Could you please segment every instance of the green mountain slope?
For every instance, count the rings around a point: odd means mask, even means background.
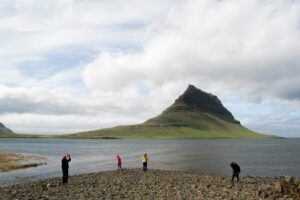
[[[141,124],[135,125],[123,126],[80,133],[63,136],[65,137],[76,138],[109,138],[113,137],[118,138],[259,138],[274,137],[269,135],[261,134],[252,131],[242,126],[222,104],[220,100],[215,96],[209,93],[202,91],[191,85],[190,84],[186,91],[168,108],[159,115]]]
[[[6,127],[0,122],[0,136],[9,135],[14,135],[14,132],[9,129]]]

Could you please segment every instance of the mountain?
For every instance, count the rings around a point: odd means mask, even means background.
[[[210,93],[207,93],[199,89],[190,84],[183,94],[176,99],[174,103],[159,115],[146,121],[142,124],[123,126],[80,133],[68,135],[64,137],[81,138],[258,138],[273,137],[269,135],[260,134],[250,130],[241,125],[239,121],[235,119],[231,112],[226,109],[218,98],[218,97]]]
[[[207,93],[199,89],[192,85],[189,85],[185,92],[177,99],[176,98],[175,103],[168,108],[160,115],[145,122],[146,124],[159,125],[182,126],[187,126],[198,127],[196,123],[203,121],[203,117],[206,115],[212,115],[226,121],[233,123],[240,124],[240,122],[236,120],[230,112],[226,109],[218,98],[218,97],[210,93]],[[179,116],[188,115],[194,115],[198,115],[197,120],[193,120],[193,118],[187,120],[178,119]]]
[[[7,134],[14,134],[13,131],[12,131],[4,126],[0,121],[0,134],[4,134],[2,135]]]

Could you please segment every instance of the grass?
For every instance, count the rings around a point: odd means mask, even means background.
[[[19,169],[22,169],[31,167],[35,167],[46,164],[47,163],[36,163],[36,161],[43,160],[47,159],[45,157],[37,156],[32,156],[21,154],[4,152],[0,152],[0,172],[7,172]]]
[[[191,85],[189,85],[186,91],[176,99],[174,103],[158,116],[148,120],[144,123],[136,125],[122,126],[74,134],[58,135],[40,135],[0,134],[0,137],[31,138],[110,138],[108,139],[115,138],[263,138],[276,137],[274,136],[257,133],[242,126],[222,104],[218,98],[210,93],[207,93]]]
[[[186,112],[178,113],[171,112],[169,113],[164,113],[155,118],[149,120],[142,124],[126,126],[120,126],[112,128],[67,135],[62,136],[65,138],[103,138],[107,137],[120,138],[264,138],[275,137],[270,135],[256,133],[244,127],[237,123],[234,123],[223,120],[213,115],[205,113]]]
[[[236,122],[229,121],[208,113],[189,111],[173,111],[171,112],[164,112],[156,117],[148,120],[144,123],[136,125],[123,126],[119,126],[111,128],[73,134],[59,135],[38,135],[16,134],[0,134],[0,138],[6,137],[13,138],[55,138],[78,139],[82,139],[89,138],[87,139],[99,138],[103,139],[124,138],[270,138],[275,136],[257,133],[246,128]]]

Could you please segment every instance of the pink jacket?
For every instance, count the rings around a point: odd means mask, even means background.
[[[116,157],[116,158],[118,166],[121,166],[122,164],[121,158],[118,154]]]

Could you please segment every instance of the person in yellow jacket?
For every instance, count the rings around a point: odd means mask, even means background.
[[[142,155],[144,156],[141,157],[141,160],[143,164],[143,171],[145,171],[146,173],[147,169],[148,157],[146,153]]]

